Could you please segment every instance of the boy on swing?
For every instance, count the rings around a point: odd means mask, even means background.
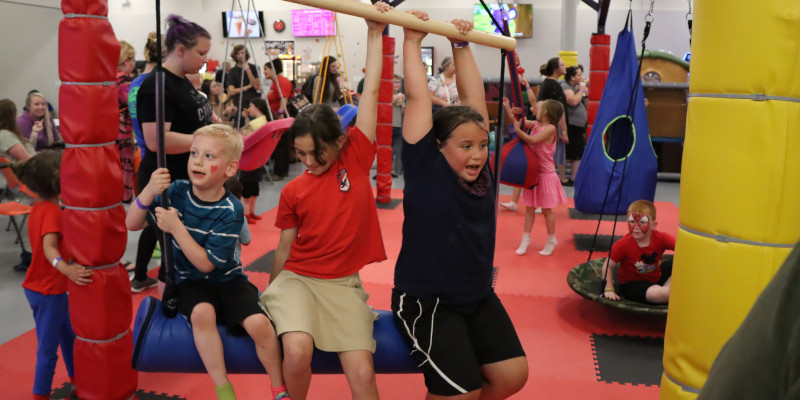
[[[671,235],[657,230],[656,211],[655,205],[651,202],[646,200],[636,200],[628,207],[627,220],[630,233],[626,235],[613,245],[609,256],[603,266],[603,275],[606,279],[604,295],[609,300],[620,300],[620,295],[627,299],[642,303],[665,304],[669,301],[672,267],[671,262],[662,264],[662,257],[665,250],[675,250],[675,238]],[[614,285],[614,275],[612,271],[619,265],[617,276],[619,284],[619,294],[617,294]]]
[[[280,351],[276,334],[259,303],[258,291],[243,273],[241,263],[235,252],[244,219],[242,203],[222,185],[236,174],[243,147],[240,134],[228,126],[216,124],[199,128],[193,135],[188,165],[189,181],[178,180],[170,184],[169,169],[161,168],[154,171],[151,179],[130,208],[126,218],[126,227],[133,231],[142,229],[148,224],[156,224],[163,231],[172,235],[175,281],[179,295],[178,310],[190,321],[196,346],[205,367],[215,386],[219,400],[235,400],[233,388],[227,376],[221,339],[217,327],[218,322],[225,325],[235,333],[247,334],[255,341],[257,355],[267,371],[272,383],[272,398],[290,400],[283,381]],[[172,205],[168,210],[157,206],[160,195],[165,189]]]

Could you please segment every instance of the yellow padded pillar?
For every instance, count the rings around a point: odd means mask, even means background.
[[[578,51],[569,51],[561,50],[558,55],[564,62],[567,67],[577,65],[578,63]]]
[[[680,192],[680,227],[678,231],[670,306],[665,337],[664,366],[660,399],[695,399],[717,354],[745,317],[755,300],[800,238],[800,73],[800,4],[795,0],[778,0],[766,2],[707,0],[695,2],[690,90]]]

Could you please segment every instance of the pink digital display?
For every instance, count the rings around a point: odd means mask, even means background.
[[[327,10],[313,9],[305,9],[303,10],[292,10],[292,29],[294,37],[306,37],[336,35],[335,29],[331,31],[331,11]]]

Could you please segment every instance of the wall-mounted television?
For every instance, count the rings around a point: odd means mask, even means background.
[[[257,38],[261,37],[262,28],[264,25],[264,17],[262,11],[250,10],[252,11],[222,11],[223,36],[233,38],[244,38],[246,37]]]
[[[497,22],[502,24],[502,12],[507,13],[510,33],[512,38],[531,38],[533,25],[532,4],[503,4],[502,6],[497,4],[487,4],[492,14]],[[501,31],[495,27],[490,16],[481,4],[475,4],[473,8],[473,17],[474,29],[492,33],[500,34]]]
[[[427,77],[430,77],[434,75],[435,56],[434,47],[424,46],[421,48],[421,52],[423,63],[425,64]]]
[[[309,37],[335,35],[336,33],[335,28],[331,31],[331,11],[319,9],[302,9],[300,10],[292,10],[292,30],[294,37]]]

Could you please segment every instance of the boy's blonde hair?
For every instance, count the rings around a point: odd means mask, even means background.
[[[628,213],[643,214],[649,216],[654,222],[656,219],[656,209],[655,205],[651,202],[647,200],[637,200],[632,202],[628,208]]]
[[[118,62],[118,66],[123,64],[127,59],[135,57],[135,50],[132,45],[127,42],[123,40],[119,42],[120,46],[120,53]]]
[[[240,133],[231,127],[223,124],[212,124],[200,128],[195,131],[194,135],[198,135],[222,139],[225,153],[229,156],[230,160],[240,160],[243,149],[243,141]]]

